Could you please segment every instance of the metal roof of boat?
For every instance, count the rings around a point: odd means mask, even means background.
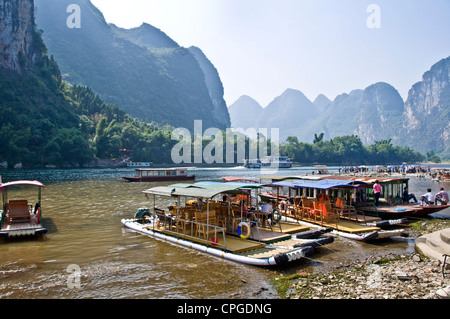
[[[258,183],[259,182],[252,179],[236,176],[226,176],[221,178],[227,182],[233,182],[242,181],[254,183]]]
[[[274,181],[276,180],[278,181],[291,180],[295,180],[304,179],[305,176],[301,175],[295,176],[288,176],[270,175],[261,175],[263,176],[258,176],[258,178],[263,179],[270,179]]]
[[[217,184],[205,184],[201,185],[191,184],[177,184],[168,186],[164,186],[156,187],[149,189],[143,191],[144,193],[149,194],[165,196],[183,196],[199,198],[210,199],[215,196],[221,193],[246,194],[242,189],[242,185],[228,185],[228,183],[219,183]]]
[[[341,180],[324,179],[322,180],[300,180],[291,182],[287,181],[281,181],[272,183],[271,185],[276,186],[288,187],[295,188],[307,188],[324,189],[328,189],[336,187],[358,187],[354,184],[360,184],[364,183],[359,181]]]
[[[229,182],[223,183],[225,182],[211,181],[202,181],[198,182],[189,184],[187,183],[182,183],[172,184],[169,186],[174,187],[179,187],[183,188],[194,187],[198,187],[205,188],[218,186],[221,187],[221,185],[225,185],[234,187],[235,186],[239,188],[262,188],[264,184],[257,183],[233,182]]]
[[[1,183],[0,186],[0,191],[2,187],[3,188],[11,186],[19,186],[26,185],[31,186],[46,187],[41,182],[37,181],[32,181],[24,180],[22,181],[16,181],[5,183]]]
[[[205,186],[226,185],[231,186],[235,186],[241,188],[262,188],[263,186],[263,184],[258,183],[234,182],[226,182],[226,183],[214,181],[202,181],[194,184],[193,185]]]
[[[319,179],[325,179],[342,180],[346,180],[363,182],[368,184],[372,184],[377,180],[381,183],[386,183],[390,182],[403,181],[409,180],[409,178],[407,177],[396,176],[388,177],[365,176],[343,176],[331,175],[324,177],[323,176]]]

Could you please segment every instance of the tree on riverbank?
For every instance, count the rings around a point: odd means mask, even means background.
[[[365,164],[387,164],[407,162],[413,163],[425,160],[424,155],[407,147],[401,147],[392,145],[391,140],[377,141],[373,144],[365,147],[357,135],[336,137],[328,141],[321,140],[312,144],[300,142],[296,137],[288,137],[285,143],[280,146],[280,153],[288,156],[294,161],[299,163],[310,164],[315,163],[348,165]]]

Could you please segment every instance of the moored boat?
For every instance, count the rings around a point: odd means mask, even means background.
[[[45,187],[43,184],[37,181],[12,181],[14,182],[2,183],[0,181],[0,190],[2,193],[2,210],[0,210],[0,237],[6,238],[28,236],[34,236],[46,234],[47,230],[42,224],[41,190]],[[37,199],[34,203],[25,199],[10,199],[11,195],[11,190],[15,188],[22,188],[25,187],[36,187],[38,192]]]
[[[286,156],[266,156],[261,159],[262,166],[265,167],[269,166],[279,168],[291,168],[292,166],[292,161]]]
[[[327,179],[315,180],[293,180],[276,181],[266,185],[277,189],[271,194],[278,199],[281,214],[291,220],[297,220],[299,223],[313,227],[326,228],[333,228],[333,233],[340,236],[361,241],[365,241],[396,236],[400,236],[404,233],[403,229],[386,230],[379,227],[386,224],[376,224],[382,220],[378,217],[366,216],[363,211],[359,211],[352,207],[346,204],[346,197],[354,194],[354,190],[358,188],[359,182],[351,181]],[[333,203],[330,199],[335,198]]]
[[[317,238],[316,234],[311,236],[316,238],[306,239],[299,234],[298,238],[295,234],[284,235],[273,240],[263,240],[257,237],[258,226],[243,213],[243,207],[233,207],[229,201],[223,203],[223,196],[234,196],[242,198],[249,195],[247,190],[243,190],[241,185],[233,185],[225,183],[173,185],[156,187],[144,191],[145,195],[155,202],[157,197],[164,197],[170,200],[176,200],[177,204],[168,207],[168,211],[157,208],[154,203],[153,209],[143,209],[132,219],[122,219],[122,224],[126,227],[149,236],[203,252],[214,256],[241,263],[259,266],[272,266],[284,264],[296,261],[314,252],[315,247],[332,242],[332,237]]]
[[[402,193],[404,189],[409,183],[409,178],[405,177],[370,177],[333,175],[317,176],[309,176],[261,176],[261,178],[270,178],[273,182],[292,181],[320,181],[327,180],[342,181],[345,183],[353,183],[358,186],[349,191],[345,191],[346,205],[364,213],[366,217],[371,216],[389,220],[393,219],[398,220],[403,218],[412,217],[418,218],[427,216],[450,207],[449,205],[421,205],[410,203],[404,203],[402,199]],[[382,187],[382,192],[379,206],[375,206],[373,195],[373,185],[377,179]],[[337,191],[329,194],[333,202],[338,196]]]
[[[152,162],[136,162],[129,161],[125,163],[128,168],[147,168],[151,167]]]
[[[260,160],[258,159],[245,159],[244,161],[244,165],[242,165],[246,168],[254,169],[258,169],[262,167],[262,164]]]
[[[169,181],[179,181],[194,180],[196,175],[188,174],[187,172],[188,168],[136,168],[135,171],[135,176],[125,176],[121,178],[131,182],[146,182]]]

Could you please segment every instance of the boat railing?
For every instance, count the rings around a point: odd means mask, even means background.
[[[209,223],[203,220],[197,220],[182,218],[174,216],[170,216],[158,211],[155,211],[158,221],[154,224],[154,228],[174,236],[178,238],[182,237],[182,238],[224,249],[226,249],[226,228],[212,224],[213,220]]]
[[[334,200],[333,206],[337,211],[339,215],[340,218],[346,219],[352,221],[358,222],[367,223],[365,211],[360,209],[358,210],[355,206],[346,204],[344,199],[340,198],[336,198],[335,202]]]

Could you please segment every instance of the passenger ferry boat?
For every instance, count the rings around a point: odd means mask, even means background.
[[[269,166],[281,168],[291,168],[292,166],[292,161],[286,156],[266,156],[261,159],[262,166],[264,167]]]
[[[230,198],[241,199],[250,197],[251,189],[262,187],[253,183],[237,183],[201,182],[193,184],[177,184],[166,186],[155,187],[144,191],[145,195],[153,204],[153,209],[141,208],[132,219],[125,219],[121,221],[124,226],[148,236],[209,254],[221,258],[241,263],[258,266],[272,266],[290,263],[302,259],[314,252],[315,247],[324,245],[333,241],[332,237],[319,238],[324,231],[310,231],[309,227],[300,226],[296,225],[291,231],[277,232],[259,227],[258,221],[249,219],[244,210],[243,200],[240,201],[241,205],[233,205]],[[168,203],[176,201],[176,205],[168,206],[168,210],[160,209],[155,206],[156,198],[168,198]]]
[[[45,187],[43,184],[37,181],[16,181],[5,183],[0,182],[0,190],[2,193],[2,204],[0,212],[0,237],[6,238],[10,237],[31,236],[46,234],[47,230],[42,224],[41,190]],[[33,187],[37,188],[37,199],[34,203],[27,200],[29,199],[10,199],[10,190],[14,188],[19,188],[22,187]]]
[[[166,181],[173,181],[194,180],[196,175],[191,175],[187,174],[187,168],[141,168],[137,168],[135,171],[135,176],[124,176],[123,179],[132,182],[143,182]]]
[[[291,168],[292,166],[292,161],[286,156],[266,156],[261,159],[245,159],[244,162],[244,167],[249,168],[260,168],[269,167],[269,166],[273,168]]]
[[[262,164],[260,160],[258,159],[245,159],[244,162],[244,167],[249,168],[254,168],[258,169],[262,167]]]
[[[147,168],[151,167],[152,162],[136,162],[129,161],[125,163],[128,168]]]

